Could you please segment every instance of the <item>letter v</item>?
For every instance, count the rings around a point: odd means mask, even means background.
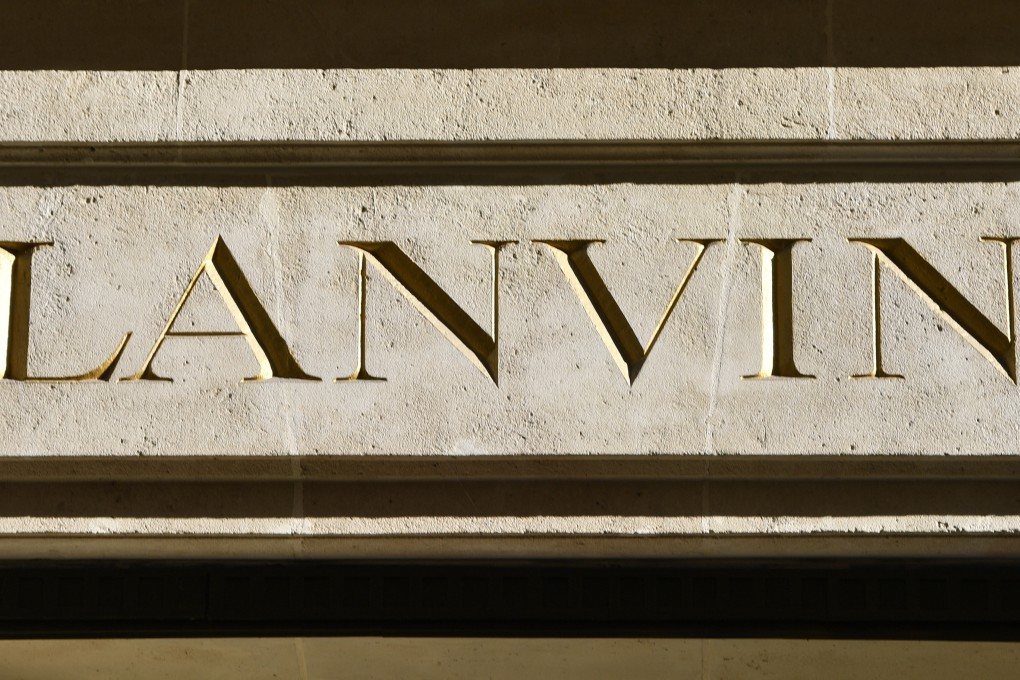
[[[551,248],[557,261],[579,300],[595,326],[602,340],[628,383],[633,384],[683,293],[691,277],[699,265],[707,248],[723,239],[678,239],[679,242],[696,244],[698,250],[652,334],[647,345],[643,347],[615,299],[609,291],[588,254],[588,248],[593,244],[604,244],[605,240],[532,240]]]

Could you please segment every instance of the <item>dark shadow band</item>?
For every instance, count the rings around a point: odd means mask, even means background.
[[[1020,41],[1016,40],[1020,3],[1008,0],[904,0],[674,0],[487,0],[438,0],[426,3],[404,0],[35,0],[4,3],[0,31],[0,69],[131,70],[312,68],[354,68],[466,69],[481,68],[725,68],[851,66],[898,67],[941,66],[996,66],[1020,64]]]
[[[116,562],[112,561],[0,563],[0,638],[211,637],[378,635],[420,636],[786,638],[1020,640],[1020,582],[1016,563],[996,562],[749,560],[602,561],[350,562],[289,561],[272,563]]]
[[[647,184],[917,182],[1004,182],[1020,180],[1020,141],[987,141],[559,141],[411,142],[307,142],[15,143],[0,144],[0,186],[126,185],[131,186],[219,186],[550,185],[630,183]]]

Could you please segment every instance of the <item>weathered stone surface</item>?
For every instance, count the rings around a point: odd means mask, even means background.
[[[131,141],[172,139],[175,134],[175,96],[177,77],[174,72],[104,72],[0,71],[0,142],[31,141]]]
[[[990,454],[1011,452],[1020,430],[1014,417],[1017,386],[883,264],[883,364],[905,379],[853,380],[872,367],[870,251],[847,238],[904,238],[1001,330],[1007,327],[1002,247],[978,238],[1016,234],[1016,189],[1013,185],[956,185],[481,187],[289,189],[122,188],[5,189],[0,200],[7,241],[54,241],[34,255],[30,372],[36,376],[73,375],[92,368],[112,352],[125,332],[134,332],[115,375],[118,380],[138,373],[189,280],[218,236],[222,237],[303,369],[323,382],[273,380],[240,384],[259,369],[243,338],[170,338],[152,366],[174,382],[42,384],[3,380],[0,393],[19,407],[2,422],[4,455],[594,454],[728,453],[749,454]],[[367,290],[367,369],[387,382],[333,383],[357,368],[359,282],[356,251],[336,241],[394,241],[489,334],[490,258],[472,239],[515,240],[501,260],[498,387],[370,266]],[[640,341],[646,343],[698,249],[676,238],[720,238],[707,251],[631,387],[553,257],[553,249],[532,239],[607,239],[590,254]],[[762,365],[760,252],[747,238],[806,238],[793,252],[794,355],[797,369],[815,379],[746,380]],[[203,279],[174,330],[234,332],[237,328],[209,280]]]
[[[0,72],[0,139],[7,141],[200,140],[554,139],[619,138],[809,138],[821,136],[827,128],[826,73],[819,69],[777,69],[695,70],[629,69],[405,70],[306,70],[139,72]]]
[[[1002,247],[978,239],[1019,235],[1016,183],[952,184],[453,186],[330,188],[244,187],[0,187],[0,241],[53,241],[33,255],[30,372],[39,377],[77,374],[97,366],[129,331],[133,334],[110,382],[64,383],[1,381],[0,458],[38,457],[45,482],[9,489],[0,521],[9,555],[176,557],[694,556],[1016,555],[1014,489],[984,484],[883,486],[879,457],[1009,460],[1018,453],[1017,385],[885,263],[881,269],[883,367],[904,379],[852,379],[873,367],[871,254],[853,238],[904,238],[1004,336],[1009,329]],[[529,139],[1015,139],[1016,74],[1014,69],[762,69],[718,70],[301,70],[0,73],[0,137],[3,141],[502,140]],[[139,372],[179,298],[217,237],[221,236],[302,369],[322,381],[240,382],[260,369],[242,337],[170,338],[154,360],[154,371],[175,382],[119,382]],[[366,316],[367,370],[387,382],[334,383],[358,366],[358,254],[337,240],[396,242],[487,334],[492,332],[489,254],[471,239],[520,241],[502,250],[498,386],[369,264]],[[676,238],[715,238],[631,386],[543,239],[606,239],[590,256],[642,345],[647,342],[698,249]],[[811,239],[792,250],[793,358],[806,379],[745,380],[762,369],[762,256],[750,239]],[[201,280],[174,330],[235,332],[237,325],[209,278]],[[592,477],[572,461],[613,454],[654,463],[680,456],[688,467],[603,472],[608,488],[571,484]],[[391,464],[409,479],[490,476],[495,482],[441,488],[374,486]],[[528,453],[563,467],[451,472],[450,458],[514,460]],[[89,465],[108,457],[182,460],[178,467],[103,471]],[[747,466],[748,488],[711,481],[728,453]],[[266,478],[273,482],[194,488],[189,479]],[[859,474],[861,484],[792,484],[781,479],[814,475],[827,480]],[[956,476],[961,468],[910,468],[916,478]],[[357,491],[318,481],[335,477],[373,481]],[[83,477],[131,481],[111,489],[77,484]],[[363,458],[367,467],[337,472],[328,460]],[[556,483],[511,486],[507,479],[534,475]],[[846,467],[805,473],[827,455]],[[236,467],[214,468],[219,456],[237,456]],[[145,486],[169,475],[181,485]],[[776,486],[764,483],[782,465]]]
[[[189,72],[183,81],[181,138],[194,140],[247,139],[373,140],[380,139],[546,139],[809,138],[822,136],[826,127],[825,71],[815,69],[660,70],[594,69],[480,70],[217,71]]]
[[[836,69],[833,87],[834,128],[841,138],[860,139],[910,139],[914,140],[965,139],[1016,139],[1020,133],[1020,69],[1013,67],[997,68],[855,69]]]
[[[0,72],[0,138],[6,141],[203,140],[561,139],[987,139],[1016,138],[1018,98],[1017,68],[881,69],[843,68],[692,70],[635,69],[391,70],[237,70],[162,72]]]

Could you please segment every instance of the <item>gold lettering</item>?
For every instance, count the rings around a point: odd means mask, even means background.
[[[874,311],[872,340],[874,362],[870,373],[852,376],[856,378],[902,378],[902,376],[888,373],[884,370],[882,360],[880,275],[879,259],[886,263],[905,283],[937,312],[963,337],[999,370],[1016,383],[1014,302],[1012,256],[1012,247],[1018,238],[984,237],[982,241],[996,242],[1003,246],[1008,326],[1008,334],[1004,333],[902,238],[876,239],[847,239],[854,243],[860,243],[869,249],[872,255],[872,284]]]
[[[152,363],[166,340],[173,337],[244,337],[259,364],[259,373],[252,377],[244,378],[245,382],[280,378],[311,381],[320,380],[302,370],[221,237],[217,237],[211,249],[204,259],[182,295],[139,372],[123,381],[129,382],[147,380],[172,382],[172,379],[159,376],[152,370]],[[174,332],[173,326],[203,273],[213,283],[240,330],[236,332]]]
[[[31,265],[34,250],[39,247],[53,245],[49,242],[0,242],[0,343],[5,349],[1,358],[0,378],[28,382],[62,382],[109,381],[131,336],[130,332],[126,334],[117,348],[107,359],[94,369],[78,375],[58,377],[30,377],[28,367],[30,329]]]
[[[430,277],[393,242],[338,241],[339,245],[354,248],[359,254],[360,287],[359,308],[360,335],[359,348],[359,365],[355,372],[337,381],[382,380],[369,374],[365,367],[367,269],[365,265],[366,255],[398,290],[480,370],[488,376],[498,385],[499,313],[499,257],[501,249],[515,241],[471,241],[487,248],[491,255],[492,271],[492,288],[491,299],[493,335],[489,335]]]
[[[708,247],[721,239],[677,239],[682,243],[691,243],[697,245],[697,253],[680,282],[646,346],[642,346],[629,322],[605,284],[588,254],[588,248],[594,244],[604,244],[605,240],[533,240],[549,247],[586,312],[625,379],[632,385],[654,346]]]
[[[334,382],[373,381],[386,381],[386,378],[374,376],[368,372],[366,364],[367,358],[366,354],[367,334],[366,328],[367,320],[367,262],[364,252],[359,250],[358,254],[359,274],[359,333],[358,356],[358,367],[354,372],[344,378],[337,378]]]
[[[792,275],[792,252],[795,244],[811,239],[742,239],[743,243],[756,245],[761,247],[762,307],[761,325],[762,329],[762,361],[759,373],[742,377],[746,379],[785,378],[815,378],[810,375],[802,374],[795,365],[794,354]]]

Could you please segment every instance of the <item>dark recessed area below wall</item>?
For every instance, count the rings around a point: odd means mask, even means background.
[[[658,637],[1020,640],[1020,565],[1012,562],[854,561],[700,561],[632,562],[239,562],[201,563],[133,562],[25,562],[0,564],[0,638],[385,636],[558,637]]]
[[[1007,65],[1020,63],[1020,43],[1015,39],[1020,7],[1014,0],[946,0],[936,4],[921,0],[652,0],[637,2],[626,0],[443,0],[426,3],[397,0],[216,0],[38,0],[5,3],[0,30],[0,69],[153,70],[241,68],[700,68],[848,66],[902,67]]]

